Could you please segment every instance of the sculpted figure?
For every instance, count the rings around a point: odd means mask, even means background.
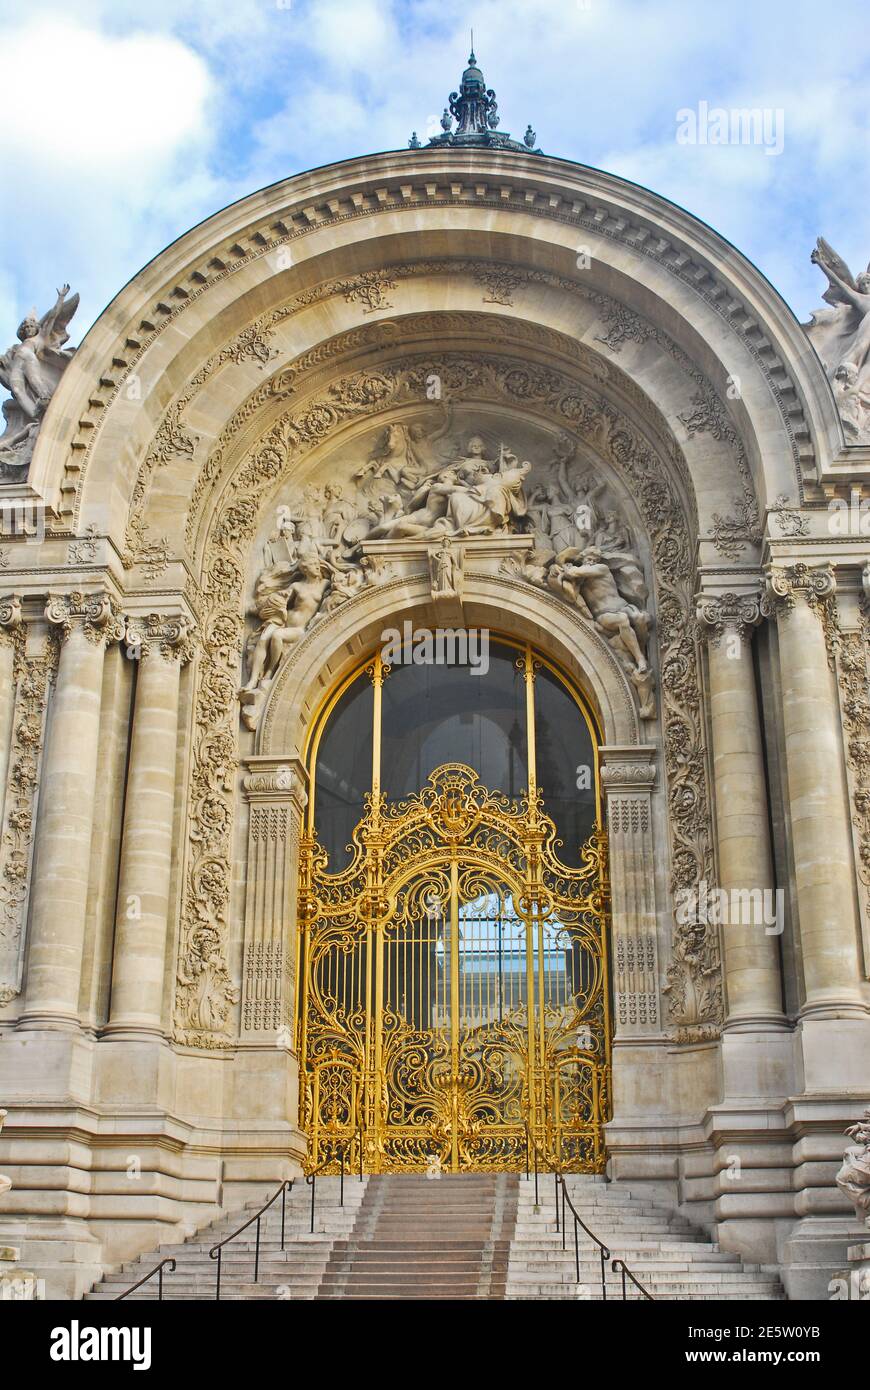
[[[649,633],[649,615],[623,598],[602,552],[594,547],[586,547],[579,565],[568,561],[562,565],[563,577],[578,582],[578,590],[597,625],[626,651],[639,672],[646,672],[648,665],[644,650]]]
[[[17,328],[18,341],[0,356],[0,383],[10,392],[12,399],[2,404],[6,428],[0,440],[0,468],[8,474],[11,469],[27,471],[40,422],[75,350],[62,348],[69,338],[67,326],[80,301],[77,294],[68,299],[69,284],[58,289],[55,305],[39,320],[34,308]],[[12,475],[8,480],[20,482],[24,478]]]
[[[810,258],[828,278],[828,288],[822,297],[831,308],[816,311],[804,328],[820,356],[829,378],[833,383],[844,420],[851,433],[870,433],[870,268],[853,278],[848,266],[823,238],[819,238]]]
[[[430,576],[433,596],[455,596],[459,589],[459,566],[450,537],[445,535],[437,550],[430,552]]]
[[[527,506],[523,485],[532,465],[528,462],[519,463],[515,455],[501,446],[495,471],[477,449],[483,449],[483,441],[476,437],[469,441],[469,454],[458,466],[460,477],[450,488],[446,515],[442,528],[456,534],[484,534],[509,530],[512,519],[526,516]]]
[[[862,1120],[847,1129],[845,1133],[856,1141],[855,1145],[846,1149],[842,1165],[836,1177],[837,1185],[853,1204],[859,1217],[870,1228],[870,1109],[866,1109]]]
[[[272,680],[287,646],[299,640],[318,609],[330,583],[319,555],[300,551],[297,567],[300,577],[285,587],[275,587],[285,579],[289,566],[276,566],[260,575],[255,590],[255,605],[262,624],[252,655],[247,686],[243,687],[242,696],[254,694],[264,681]]]

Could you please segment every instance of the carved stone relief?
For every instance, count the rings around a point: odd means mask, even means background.
[[[307,400],[272,427],[235,476],[218,508],[205,553],[201,611],[203,646],[197,676],[188,871],[183,909],[179,977],[183,987],[178,1004],[180,1037],[199,1045],[225,1045],[230,1011],[236,997],[225,963],[236,738],[233,710],[243,641],[242,599],[245,571],[262,504],[312,447],[323,442],[339,424],[405,403],[426,407],[428,378],[437,373],[454,400],[487,400],[529,410],[600,454],[635,500],[649,537],[656,594],[673,892],[712,875],[709,793],[701,728],[698,659],[692,628],[692,543],[683,507],[658,455],[637,428],[592,391],[560,373],[483,354],[470,358],[448,354],[358,372],[332,384],[320,398]],[[722,1015],[717,942],[682,941],[680,925],[675,926],[677,954],[669,1006],[672,1021],[686,1038],[716,1027]],[[209,1002],[205,1012],[191,1011],[197,981],[205,973]],[[317,535],[300,538],[321,561]]]

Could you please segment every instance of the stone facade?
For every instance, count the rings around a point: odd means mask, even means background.
[[[2,483],[4,514],[41,519],[4,537],[0,558],[0,1099],[7,1111],[0,1158],[14,1185],[2,1198],[0,1233],[58,1296],[80,1296],[110,1266],[206,1222],[298,1170],[305,1151],[292,1032],[299,825],[306,800],[303,747],[318,702],[399,615],[433,625],[447,612],[532,642],[568,671],[596,713],[611,848],[614,1022],[610,1176],[669,1204],[739,1255],[780,1266],[790,1295],[820,1298],[862,1231],[835,1180],[845,1127],[860,1116],[870,1093],[870,906],[867,846],[867,537],[830,524],[870,486],[870,449],[844,430],[828,375],[801,328],[756,270],[698,221],[642,189],[538,153],[437,144],[304,173],[224,210],[165,250],[122,291],[66,366],[39,427],[26,479]],[[501,524],[498,500],[483,521],[409,527],[414,463],[477,438],[510,442],[536,526]],[[560,475],[573,508],[587,478],[615,517],[557,549]],[[740,924],[698,909],[708,890],[776,905],[773,919]],[[633,614],[609,629],[588,568],[603,563]],[[395,490],[364,494],[381,512],[357,533],[365,480],[396,468]]]

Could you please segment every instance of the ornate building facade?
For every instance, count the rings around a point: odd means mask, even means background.
[[[778,1265],[790,1295],[821,1298],[859,1226],[834,1179],[844,1140],[870,1095],[870,787],[868,667],[870,543],[860,524],[870,462],[860,361],[866,289],[821,242],[831,306],[805,331],[760,272],[700,221],[649,191],[499,133],[494,98],[473,63],[435,141],[299,174],[223,210],[170,246],[125,286],[72,355],[63,345],[73,300],[25,323],[4,361],[11,395],[0,452],[0,806],[0,1100],[8,1112],[0,1152],[8,1176],[0,1228],[59,1296],[80,1296],[108,1266],[211,1219],[350,1138],[369,1169],[520,1167],[526,1126],[564,1162],[657,1196],[751,1261]],[[455,664],[436,645],[445,636],[463,649]]]

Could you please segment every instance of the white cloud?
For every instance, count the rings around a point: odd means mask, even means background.
[[[5,35],[0,50],[0,90],[3,94],[3,117],[0,123],[0,149],[8,156],[40,165],[120,173],[139,160],[165,159],[188,140],[201,134],[211,86],[208,71],[201,57],[171,36],[139,32],[124,36],[109,35],[62,20],[44,18]]]
[[[401,146],[441,111],[464,66],[473,21],[477,55],[487,81],[497,89],[503,127],[518,137],[531,121],[543,150],[627,176],[672,199],[728,237],[770,277],[803,318],[818,302],[824,282],[808,258],[816,234],[823,233],[855,268],[870,256],[870,141],[863,6],[856,0],[840,0],[835,38],[825,36],[812,0],[790,0],[787,24],[776,6],[734,0],[714,13],[694,0],[559,0],[439,0],[148,0],[36,0],[38,18],[0,22],[0,136],[6,227],[0,234],[0,339],[34,298],[47,303],[63,278],[84,292],[77,332],[142,264],[193,223],[264,184],[325,162]],[[675,112],[703,101],[728,107],[773,106],[785,109],[786,143],[781,156],[767,156],[759,149],[678,146]]]

